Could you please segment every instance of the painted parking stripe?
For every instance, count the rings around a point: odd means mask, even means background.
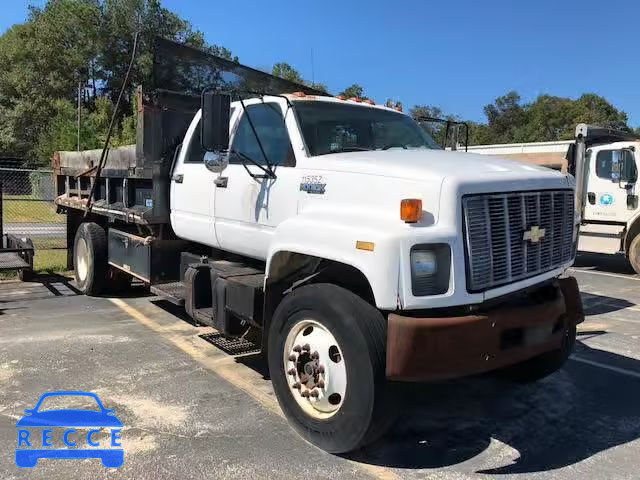
[[[624,279],[629,280],[640,281],[640,277],[632,275],[633,274],[628,275],[618,274],[613,273],[596,271],[592,270],[575,268],[568,269],[573,272],[580,273],[584,273],[596,275],[606,276]]]
[[[636,378],[640,378],[640,373],[630,370],[618,367],[587,359],[573,354],[570,358],[571,360],[586,364],[597,367],[612,371],[620,374],[630,376]]]
[[[111,302],[139,323],[157,333],[209,370],[213,372],[235,387],[241,389],[268,410],[284,418],[283,414],[274,396],[265,393],[258,389],[239,372],[243,369],[250,369],[237,363],[232,355],[219,358],[212,358],[208,356],[193,343],[193,339],[177,333],[175,329],[160,324],[139,310],[118,298],[109,298]],[[401,478],[393,471],[384,467],[347,460],[372,477],[378,480],[397,480]]]

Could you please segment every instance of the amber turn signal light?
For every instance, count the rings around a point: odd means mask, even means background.
[[[421,219],[422,215],[422,201],[419,199],[401,199],[400,214],[401,220],[407,223],[416,223]]]

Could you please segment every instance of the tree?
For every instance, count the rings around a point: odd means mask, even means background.
[[[272,75],[276,76],[295,83],[301,84],[301,85],[306,83],[301,76],[298,71],[286,62],[275,63],[272,69]]]
[[[313,82],[308,84],[308,86],[323,93],[328,94],[328,88],[326,84],[317,82]]]
[[[487,123],[492,136],[497,143],[504,143],[524,141],[522,137],[521,129],[527,121],[527,114],[526,110],[521,104],[521,97],[516,91],[510,91],[506,95],[499,97],[491,104],[484,106],[484,112],[487,118]]]
[[[347,98],[351,98],[353,97],[363,99],[368,99],[364,94],[364,90],[362,86],[354,83],[343,90],[343,91],[338,94]]]
[[[0,118],[3,124],[3,131],[0,137],[0,150],[18,155],[31,153],[40,136],[47,128],[51,117],[55,115],[58,107],[56,100],[62,98],[73,98],[77,87],[79,71],[87,66],[97,53],[97,40],[96,19],[101,14],[97,2],[92,0],[50,0],[43,9],[31,7],[28,20],[25,24],[13,26],[0,37],[0,61],[3,71],[0,77]]]
[[[205,50],[233,61],[238,61],[227,48],[206,44],[202,32],[193,30],[188,22],[161,6],[160,0],[49,0],[42,8],[30,7],[29,15],[25,23],[12,26],[0,38],[0,152],[47,163],[54,149],[70,147],[70,131],[76,132],[76,98],[79,80],[83,82],[82,113],[86,124],[93,114],[104,115],[107,110],[113,112],[113,104],[120,91],[131,54],[135,32],[140,29],[139,53],[134,66],[132,79],[120,110],[114,141],[134,138],[131,129],[136,120],[126,115],[135,111],[132,104],[134,87],[148,79],[153,65],[152,47],[154,38],[158,35]],[[100,147],[100,136],[92,134],[83,127],[81,133],[83,146],[90,149]],[[106,133],[106,126],[103,122],[99,127]],[[108,103],[99,99],[107,96]]]

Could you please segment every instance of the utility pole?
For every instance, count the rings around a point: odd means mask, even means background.
[[[81,149],[80,143],[81,127],[81,108],[82,84],[82,80],[80,77],[78,81],[77,98],[77,151],[79,152]]]
[[[82,110],[82,99],[84,87],[84,79],[88,76],[88,72],[87,68],[80,68],[77,73],[78,77],[77,98],[77,151],[81,151],[81,132]]]

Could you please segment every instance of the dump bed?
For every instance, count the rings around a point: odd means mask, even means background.
[[[278,78],[227,59],[157,37],[155,44],[153,73],[147,84],[136,89],[137,121],[136,144],[109,150],[99,178],[96,178],[102,150],[71,152],[61,151],[54,154],[52,163],[56,184],[56,204],[62,209],[86,210],[92,185],[96,183],[91,209],[92,213],[131,223],[151,225],[169,223],[169,190],[171,170],[175,154],[195,113],[200,108],[200,96],[205,87],[232,92],[239,97],[255,96],[257,92],[267,94],[301,91],[311,94],[323,94],[317,90]]]
[[[137,90],[137,144],[110,149],[95,188],[92,212],[133,223],[152,224],[166,223],[169,219],[169,190],[170,172],[174,155],[200,103],[199,97],[163,90],[157,90],[147,93],[140,86]],[[102,153],[101,149],[76,152],[57,151],[53,158],[53,169],[56,180],[57,197],[55,201],[57,206],[85,210],[92,185],[96,180],[97,167]]]

